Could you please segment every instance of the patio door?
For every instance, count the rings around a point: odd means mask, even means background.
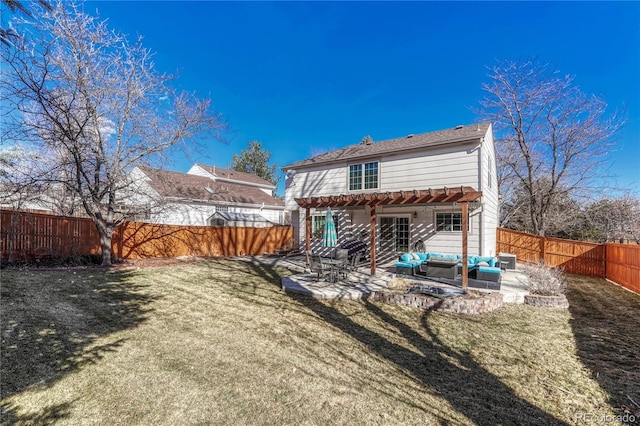
[[[380,218],[380,233],[379,240],[380,244],[379,249],[382,252],[405,252],[409,251],[410,230],[409,223],[409,217],[405,216],[384,216]]]

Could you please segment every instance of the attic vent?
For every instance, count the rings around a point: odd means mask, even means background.
[[[453,129],[457,130],[460,129],[464,127],[463,125],[458,125]]]
[[[360,145],[369,145],[373,144],[373,139],[371,138],[372,137],[368,135],[364,137],[363,137],[361,141],[360,140]]]
[[[407,138],[411,138],[415,135],[413,134],[409,134],[405,137]]]

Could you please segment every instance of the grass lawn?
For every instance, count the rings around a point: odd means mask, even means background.
[[[2,424],[250,424],[254,425],[395,424],[579,424],[622,413],[619,408],[640,400],[640,297],[601,280],[572,277],[568,294],[570,310],[545,309],[510,305],[491,313],[475,316],[447,314],[361,301],[321,301],[280,292],[280,278],[290,272],[238,261],[212,260],[190,264],[133,270],[1,271],[2,335],[1,384]]]

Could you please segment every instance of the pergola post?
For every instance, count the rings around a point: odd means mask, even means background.
[[[463,201],[462,206],[462,286],[465,291],[468,286],[468,230],[469,216],[468,203]]]
[[[307,207],[305,210],[305,250],[308,251],[310,250],[310,241],[311,227],[311,223],[310,208]],[[306,259],[308,259],[308,256],[305,256]]]
[[[376,207],[372,205],[370,213],[370,254],[371,274],[372,276],[376,274],[376,259],[375,261],[376,255]]]

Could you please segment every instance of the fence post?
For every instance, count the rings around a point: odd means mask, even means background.
[[[545,266],[546,264],[546,252],[545,248],[546,242],[546,238],[542,236],[540,236],[540,258]]]
[[[603,269],[604,279],[607,279],[607,250],[607,243],[605,243],[602,245],[603,249]]]

